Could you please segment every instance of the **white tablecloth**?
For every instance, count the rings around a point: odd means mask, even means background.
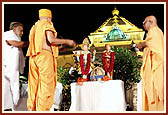
[[[137,111],[142,111],[142,79],[137,85]]]
[[[94,81],[84,82],[82,86],[77,85],[77,83],[72,83],[71,86],[71,104],[70,111],[116,111],[125,111],[126,109],[125,96],[124,89],[124,85],[123,81],[119,80],[110,80],[105,82],[103,81]]]

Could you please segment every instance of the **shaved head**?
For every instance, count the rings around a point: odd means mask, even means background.
[[[144,29],[148,31],[151,27],[157,26],[157,20],[155,16],[151,15],[152,16],[147,16],[144,21],[143,23],[144,25]]]
[[[157,20],[155,16],[147,16],[146,19],[150,20],[150,21],[154,23],[152,24],[157,24]]]

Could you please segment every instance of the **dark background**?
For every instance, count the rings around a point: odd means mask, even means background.
[[[22,38],[24,41],[28,40],[29,32],[32,26],[38,19],[38,13],[39,9],[46,8],[51,10],[52,12],[53,17],[52,21],[56,30],[58,33],[58,37],[63,36],[61,37],[71,39],[75,40],[78,44],[81,44],[84,38],[88,36],[91,32],[93,32],[105,22],[108,18],[112,17],[112,12],[115,6],[119,11],[119,15],[125,18],[136,26],[140,28],[143,28],[142,22],[144,21],[145,17],[149,15],[155,15],[158,21],[158,25],[164,32],[164,5],[162,4],[5,4],[4,7],[4,31],[5,31],[9,30],[9,26],[11,21],[16,21],[20,22],[24,24],[24,33]],[[28,58],[26,58],[26,64],[25,71],[24,75],[28,77]],[[23,48],[24,55],[26,55],[27,49],[28,48]]]
[[[143,28],[142,23],[143,22],[145,17],[149,15],[153,15],[157,17],[159,27],[164,31],[164,5],[162,4],[5,4],[4,7],[4,30],[7,31],[9,27],[10,22],[12,21],[16,21],[20,22],[24,24],[24,34],[22,38],[24,40],[28,40],[29,31],[34,23],[38,20],[38,10],[42,8],[46,8],[51,10],[52,12],[53,18],[52,20],[55,28],[58,33],[58,37],[62,36],[63,38],[67,38],[75,40],[78,44],[82,43],[84,37],[87,37],[90,33],[95,31],[99,27],[109,18],[112,17],[112,12],[115,6],[119,11],[119,15],[125,18],[129,21],[135,25],[140,28]]]

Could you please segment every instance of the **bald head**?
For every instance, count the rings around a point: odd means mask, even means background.
[[[157,25],[157,20],[155,16],[147,16],[146,19],[153,23],[155,25]]]
[[[143,23],[144,27],[144,29],[148,31],[149,29],[155,26],[157,26],[157,20],[155,16],[147,16],[144,21]]]

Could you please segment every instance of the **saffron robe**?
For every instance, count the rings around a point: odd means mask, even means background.
[[[57,34],[56,30],[54,28],[52,23],[44,19],[45,20],[40,20],[36,22],[34,26],[31,28],[29,36],[29,43],[30,41],[29,47],[27,52],[27,56],[30,56],[29,63],[29,69],[28,88],[28,97],[27,104],[28,110],[39,111],[49,111],[53,103],[54,94],[56,86],[57,78],[57,64],[58,50],[58,46],[56,45],[51,45],[52,52],[45,50],[42,49],[43,45],[43,42],[45,38],[45,32],[48,30],[53,32],[55,39],[57,35]]]
[[[164,108],[164,39],[163,32],[157,27],[152,27],[148,32],[146,39],[146,43],[147,47],[144,48],[143,57],[143,64],[141,70],[141,74],[143,82],[143,87],[142,106],[144,111],[152,111],[163,110]]]

